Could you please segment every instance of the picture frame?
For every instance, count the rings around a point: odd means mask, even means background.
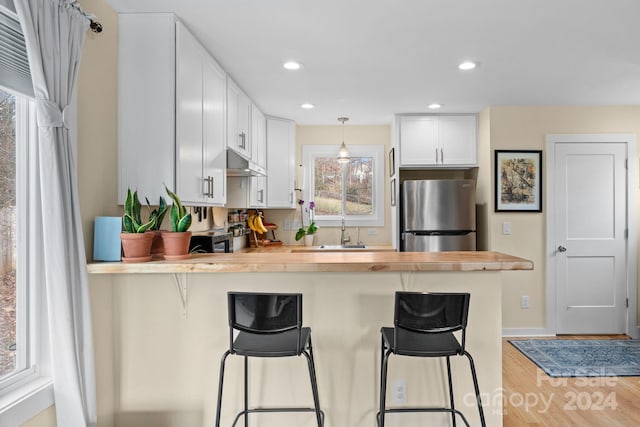
[[[494,194],[495,212],[542,212],[542,150],[495,150],[494,162],[495,176],[495,190]]]
[[[395,175],[395,155],[394,148],[390,148],[392,149],[389,152],[389,176],[392,177]]]
[[[396,191],[395,178],[390,180],[390,192],[391,196],[390,198],[391,206],[396,206]]]

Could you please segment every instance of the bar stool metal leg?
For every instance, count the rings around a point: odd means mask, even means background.
[[[474,386],[476,396],[476,400],[479,412],[482,427],[486,427],[486,423],[483,410],[481,399],[478,382],[476,373],[475,366],[472,356],[465,350],[464,354],[469,360],[472,375]]]
[[[249,409],[248,402],[248,357],[244,355],[244,413],[245,427],[248,427],[248,407]]]
[[[382,367],[381,371],[380,410],[378,416],[378,427],[384,427],[385,420],[386,400],[387,373],[388,364],[388,360],[392,350],[389,350],[383,355],[381,363]]]
[[[452,378],[451,371],[450,357],[448,355],[446,358],[447,369],[448,383],[449,387],[450,405],[452,412],[451,411],[452,423],[452,427],[456,427],[455,407],[454,398]]]
[[[220,366],[219,383],[218,397],[216,415],[216,421],[215,426],[220,427],[220,419],[222,400],[222,396],[224,376],[225,365],[226,359],[231,353],[230,351],[226,351],[222,357]]]
[[[315,363],[313,358],[311,342],[309,342],[309,351],[303,351],[303,353],[307,359],[314,402],[314,405],[318,427],[322,427],[324,424],[323,414],[321,412],[320,408],[318,391],[317,386],[317,380],[315,370]]]

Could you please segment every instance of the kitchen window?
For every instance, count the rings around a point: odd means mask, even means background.
[[[341,226],[343,212],[346,226],[384,226],[384,145],[352,145],[348,147],[351,158],[350,162],[344,165],[337,162],[338,145],[306,145],[303,148],[304,180],[303,188],[305,201],[314,201],[315,205],[314,219],[319,226]]]

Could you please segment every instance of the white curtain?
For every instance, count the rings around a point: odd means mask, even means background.
[[[48,315],[55,402],[58,427],[96,426],[95,374],[87,273],[77,187],[77,169],[68,128],[67,107],[71,102],[78,72],[84,38],[91,19],[74,0],[15,0],[16,10],[24,32],[36,100],[39,168],[32,173],[39,174],[42,240],[41,253],[29,261],[40,265],[30,265],[30,269],[44,272]]]

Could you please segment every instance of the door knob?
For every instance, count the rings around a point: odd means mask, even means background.
[[[567,248],[561,245],[559,247],[558,245],[557,251],[560,252],[566,252]]]

